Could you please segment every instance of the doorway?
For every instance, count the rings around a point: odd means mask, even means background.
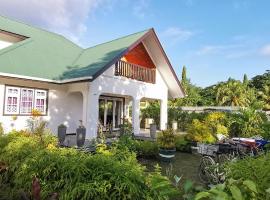
[[[124,98],[119,97],[105,96],[100,96],[99,101],[99,122],[101,126],[103,131],[114,131],[119,130],[121,124],[123,124],[123,112]]]

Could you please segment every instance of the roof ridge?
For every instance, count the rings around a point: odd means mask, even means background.
[[[61,38],[64,38],[65,39],[74,45],[82,49],[82,47],[78,45],[69,39],[68,39],[64,36],[61,34],[47,30],[38,26],[29,24],[29,23],[21,21],[17,19],[15,19],[12,17],[10,18],[4,15],[1,15],[0,13],[0,17],[2,17],[8,20],[13,21],[17,23],[19,23],[27,26],[31,28],[35,29],[39,31],[45,32],[45,33],[57,36]]]
[[[94,48],[98,46],[103,45],[107,43],[108,43],[118,40],[123,39],[130,36],[140,33],[147,31],[149,31],[152,29],[150,28],[140,31],[127,35],[117,38],[113,39],[114,40],[109,40],[109,41],[98,44],[95,45],[84,49],[82,50],[85,51],[89,49]]]

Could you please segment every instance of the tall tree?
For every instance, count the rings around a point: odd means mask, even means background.
[[[216,100],[218,105],[227,106],[235,106],[246,107],[251,105],[256,97],[255,98],[255,93],[253,89],[247,87],[240,82],[235,80],[229,79],[228,82],[222,84],[217,88],[216,93]]]
[[[185,73],[187,73],[185,64],[182,69],[182,76],[181,74],[182,78],[181,80],[184,87],[186,87],[188,82],[187,78],[187,74]]]
[[[243,84],[247,86],[249,82],[247,75],[248,74],[244,74],[243,80]]]

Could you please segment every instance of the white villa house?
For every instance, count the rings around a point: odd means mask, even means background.
[[[39,110],[42,114],[42,118],[48,122],[48,127],[56,134],[59,124],[65,124],[68,128],[67,132],[74,133],[81,119],[86,129],[86,138],[89,139],[97,136],[99,124],[105,127],[110,124],[113,129],[118,130],[125,117],[131,117],[135,136],[140,133],[140,100],[160,100],[160,130],[167,129],[167,104],[168,98],[180,98],[184,96],[184,92],[178,79],[153,29],[143,31],[88,48],[84,49],[60,35],[0,16],[0,121],[6,132],[15,129],[24,129],[33,109]],[[133,108],[129,111],[129,107]]]

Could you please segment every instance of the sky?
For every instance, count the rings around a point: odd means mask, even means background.
[[[150,28],[154,28],[176,72],[180,76],[183,65],[187,67],[187,75],[191,82],[198,86],[205,87],[226,80],[230,77],[241,80],[246,72],[249,78],[263,73],[270,68],[270,0],[160,0],[42,0],[0,0],[0,14],[9,17],[55,32],[62,34],[83,47],[87,47],[104,42],[129,34]]]

